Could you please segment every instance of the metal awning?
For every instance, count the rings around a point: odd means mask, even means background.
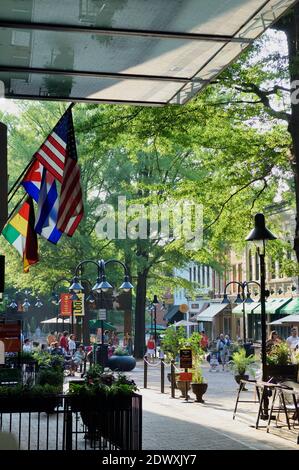
[[[43,324],[57,324],[55,323],[62,324],[69,324],[70,322],[70,321],[69,317],[65,318],[58,317],[54,317],[49,319],[41,321],[40,323]]]
[[[288,305],[287,304],[293,299],[291,298],[278,298],[274,299],[269,299],[266,303],[265,305],[266,309],[266,314],[275,314],[282,313],[282,311],[283,307]],[[259,304],[259,306],[251,313],[257,314],[261,314],[261,304]]]
[[[108,2],[89,0],[5,0],[1,2],[0,23],[0,78],[5,84],[5,97],[9,98],[124,103],[147,105],[183,104],[210,82],[265,30],[298,0],[228,0],[224,1],[190,0],[112,0]]]
[[[200,322],[212,322],[215,316],[217,315],[227,308],[227,304],[217,303],[211,303],[209,307],[202,312],[197,315],[197,321]]]
[[[268,324],[273,325],[282,325],[287,326],[288,324],[292,325],[293,324],[299,324],[299,314],[290,314],[292,315],[287,315],[287,316],[274,321]]]
[[[299,314],[299,298],[297,297],[298,298],[293,298],[290,302],[281,309],[280,313],[283,314],[289,315],[290,314]]]
[[[247,303],[245,301],[244,305],[245,309],[245,313],[248,314],[252,313],[254,309],[256,309],[260,304],[259,302],[255,302]],[[243,303],[239,304],[235,307],[233,308],[232,313],[235,315],[242,315],[243,313]]]

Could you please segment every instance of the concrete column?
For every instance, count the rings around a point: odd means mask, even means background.
[[[7,201],[8,197],[8,185],[7,162],[7,126],[0,122],[0,232],[1,232],[7,220],[8,214],[8,205]]]

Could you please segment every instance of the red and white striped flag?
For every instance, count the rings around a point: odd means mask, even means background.
[[[72,115],[71,109],[68,109],[59,121],[51,133],[35,155],[36,157],[57,180],[62,183],[60,195],[60,200],[57,221],[57,229],[71,237],[74,233],[83,216],[84,211],[81,184],[80,183],[80,170],[77,161],[77,154]]]

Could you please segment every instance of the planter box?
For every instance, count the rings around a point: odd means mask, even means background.
[[[62,401],[61,397],[55,395],[51,395],[43,397],[23,397],[21,394],[20,396],[10,397],[0,397],[0,413],[33,412],[45,412],[50,413],[54,411],[57,406],[61,405]]]
[[[266,366],[266,370],[267,380],[268,380],[272,377],[278,380],[278,381],[282,379],[289,379],[296,382],[298,381],[298,365],[296,364],[292,364],[290,365],[268,365]]]
[[[134,357],[132,356],[119,356],[115,355],[108,358],[108,367],[112,370],[117,370],[125,372],[126,371],[130,371],[134,369],[136,365],[136,361]]]

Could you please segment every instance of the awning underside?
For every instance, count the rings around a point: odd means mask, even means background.
[[[150,105],[183,104],[212,80],[257,37],[291,6],[295,4],[297,0],[228,0],[220,2],[216,0],[112,0],[108,2],[88,0],[2,0],[0,15],[0,79],[4,82],[6,98],[18,98],[141,104]]]

